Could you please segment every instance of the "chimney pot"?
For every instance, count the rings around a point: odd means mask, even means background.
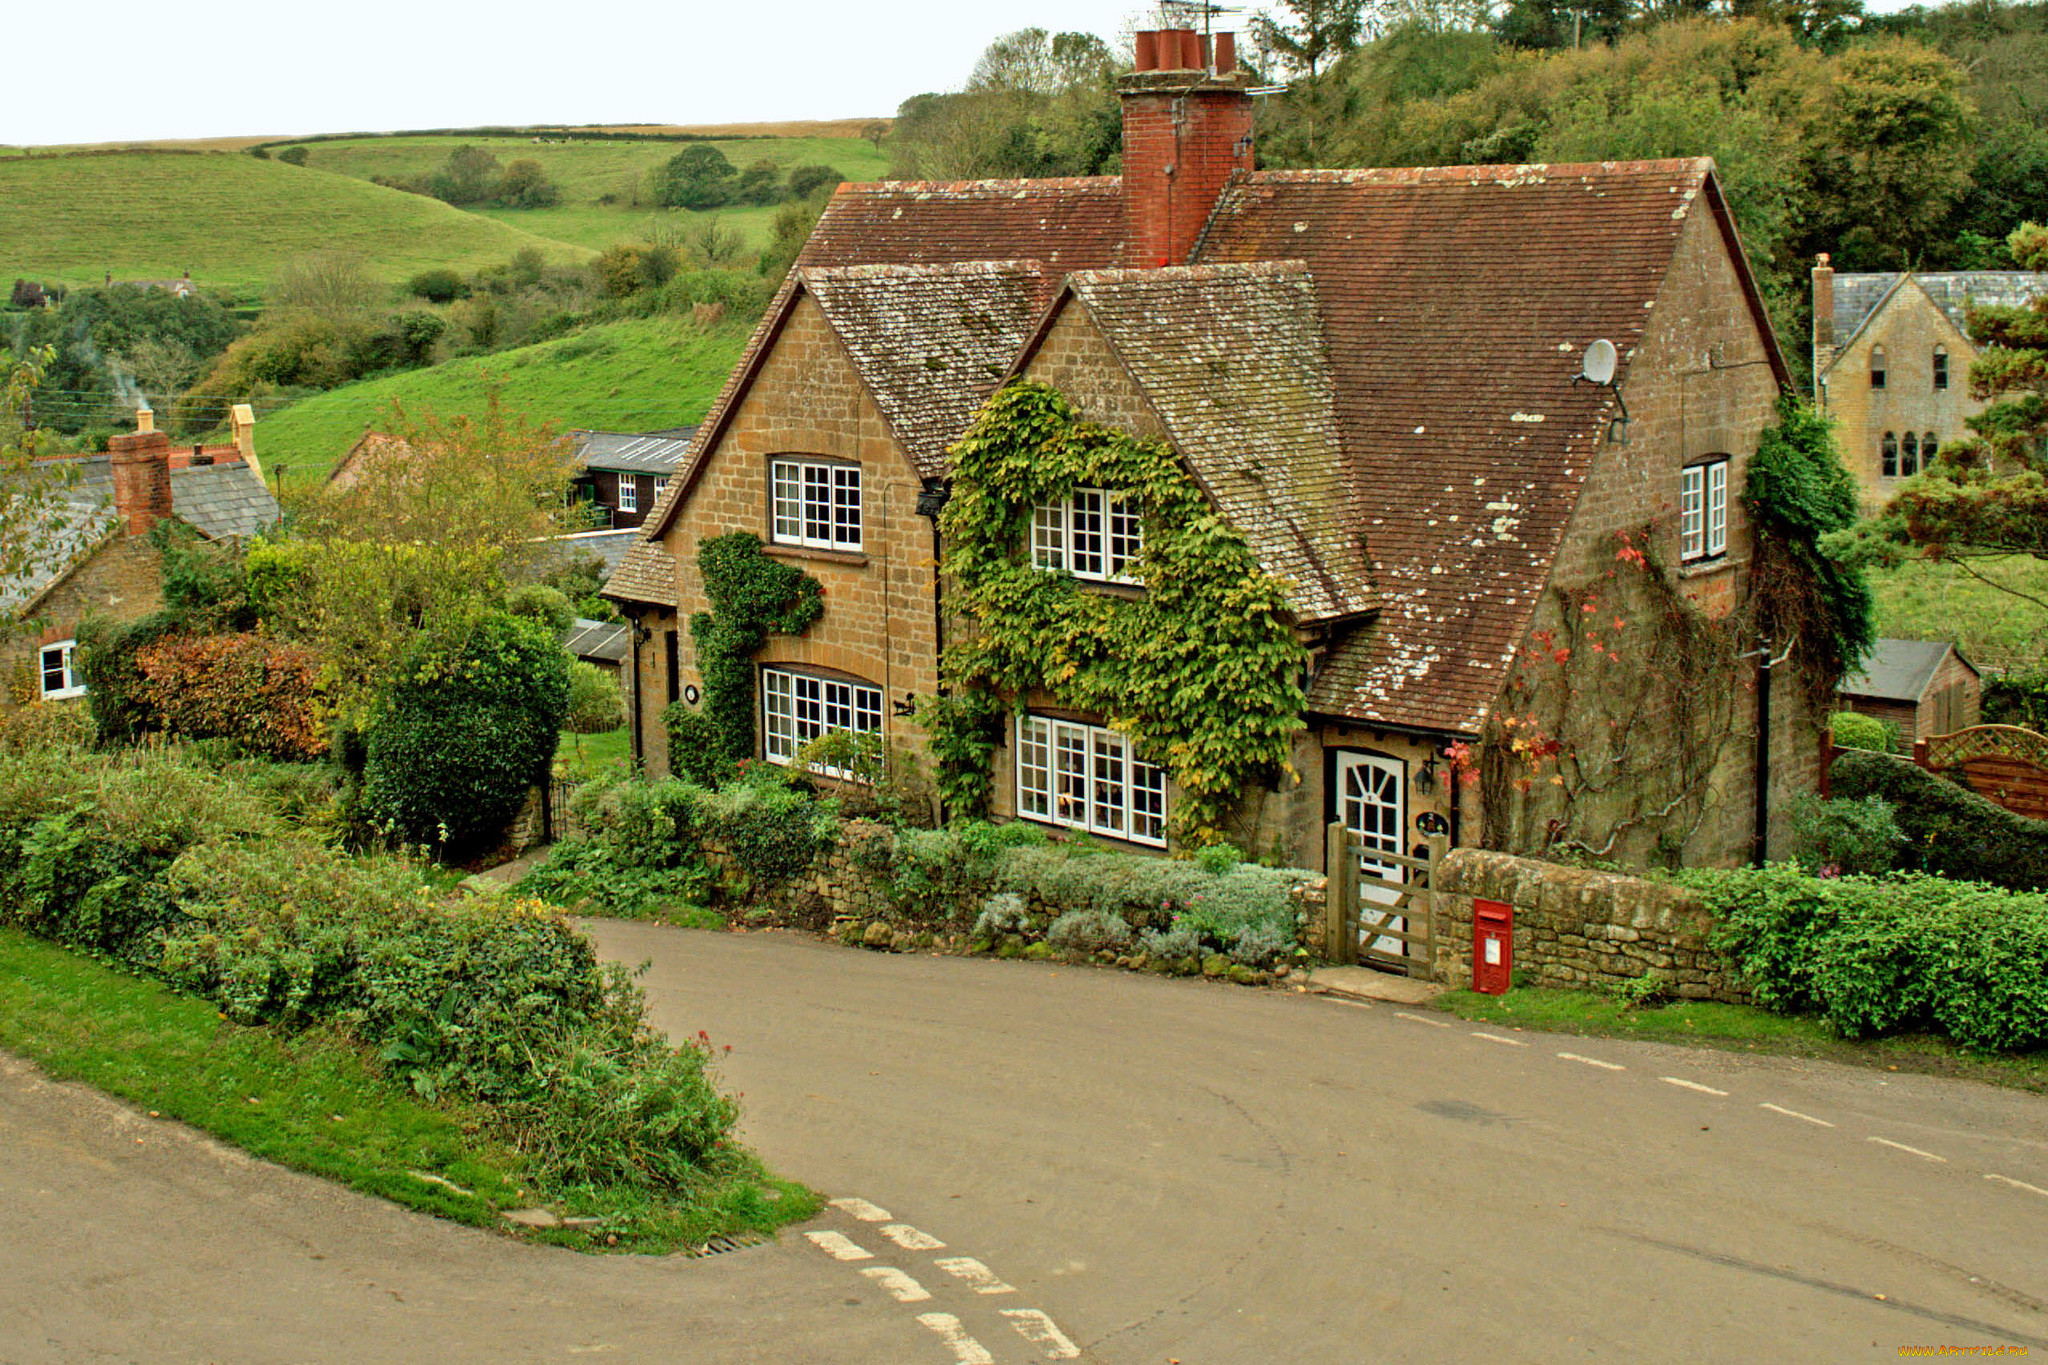
[[[1135,34],[1134,47],[1134,69],[1141,72],[1158,69],[1158,33],[1154,31],[1140,31]]]
[[[1200,35],[1194,29],[1183,29],[1181,33],[1181,59],[1178,65],[1181,69],[1196,70],[1206,70]]]
[[[242,460],[261,483],[265,477],[255,449],[253,430],[256,420],[252,404],[242,403],[231,406],[231,425],[234,441]]]
[[[136,409],[136,433],[146,433],[154,431],[154,417],[153,410],[146,405]]]
[[[1220,75],[1227,75],[1237,70],[1234,33],[1226,32],[1214,35],[1214,71]]]
[[[173,513],[169,463],[170,445],[167,434],[151,430],[117,435],[108,443],[115,511],[131,535],[143,534]]]

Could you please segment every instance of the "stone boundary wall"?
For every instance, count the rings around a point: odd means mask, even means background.
[[[1694,892],[1680,887],[1619,874],[1566,867],[1500,853],[1464,848],[1452,851],[1439,870],[1433,933],[1437,980],[1462,989],[1470,986],[1474,898],[1502,901],[1514,907],[1513,968],[1536,985],[1581,989],[1619,986],[1653,973],[1668,983],[1668,993],[1680,998],[1749,1003],[1751,998],[1735,974],[1707,944],[1714,924]]]

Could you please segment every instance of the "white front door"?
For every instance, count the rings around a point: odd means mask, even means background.
[[[1380,861],[1370,856],[1374,850],[1399,854],[1405,852],[1403,842],[1405,830],[1404,765],[1398,760],[1370,754],[1338,752],[1336,765],[1338,818],[1361,840],[1360,871],[1392,881],[1407,881],[1406,870],[1395,864]],[[1399,894],[1389,889],[1368,884],[1361,886],[1361,907],[1396,903]],[[1381,937],[1366,945],[1382,953],[1407,956],[1407,945],[1399,940]],[[1389,927],[1406,932],[1406,918],[1397,918]]]

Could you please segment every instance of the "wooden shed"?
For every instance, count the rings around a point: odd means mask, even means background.
[[[1977,669],[1949,642],[1879,639],[1861,671],[1845,676],[1837,689],[1843,709],[1875,717],[1896,727],[1903,748],[1936,735],[1949,734],[1980,723],[1981,679]]]

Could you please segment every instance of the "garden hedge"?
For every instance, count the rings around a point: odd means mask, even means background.
[[[1957,783],[1897,758],[1860,750],[1843,751],[1830,768],[1831,790],[1839,798],[1880,797],[1891,805],[1906,842],[1901,864],[1956,879],[1985,882],[2019,890],[2048,889],[2048,822],[2012,813]]]

